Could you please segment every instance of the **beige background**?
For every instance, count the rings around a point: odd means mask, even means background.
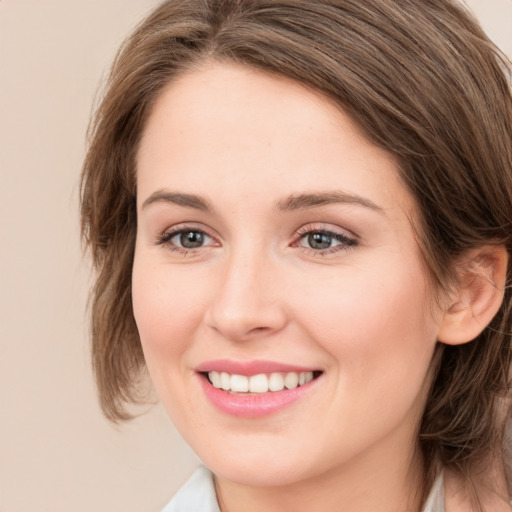
[[[197,464],[195,457],[179,438],[160,406],[128,425],[115,429],[102,418],[97,405],[90,369],[84,312],[89,278],[87,266],[82,259],[78,237],[77,194],[78,175],[84,151],[84,135],[93,98],[120,41],[149,8],[157,4],[154,0],[0,0],[0,344],[0,512],[23,512],[158,511]],[[512,57],[512,0],[474,0],[469,2],[495,41]]]

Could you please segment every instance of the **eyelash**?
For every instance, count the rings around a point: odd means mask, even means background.
[[[196,252],[204,247],[192,248],[186,248],[175,245],[171,241],[175,236],[186,233],[199,233],[208,237],[214,240],[214,236],[209,233],[202,227],[191,225],[179,225],[158,235],[156,242],[156,245],[161,245],[171,252],[177,252],[182,253],[185,257],[190,252]]]
[[[344,251],[358,244],[358,240],[341,233],[332,230],[325,227],[315,228],[309,226],[300,228],[297,232],[297,240],[290,245],[293,247],[297,247],[309,254],[317,256],[324,256],[338,252]],[[196,253],[206,246],[202,246],[195,248],[186,248],[170,243],[175,236],[186,233],[199,233],[215,241],[214,236],[201,227],[197,227],[193,225],[180,225],[157,236],[156,245],[161,245],[171,252],[179,252],[185,257],[191,252]],[[322,249],[317,249],[302,246],[300,242],[308,236],[317,234],[325,236],[335,241],[339,242],[339,245]]]
[[[324,226],[319,228],[308,226],[306,226],[297,230],[298,240],[291,245],[298,246],[305,251],[316,256],[323,256],[347,250],[351,247],[357,246],[358,242],[356,238],[348,236],[344,234],[330,229]],[[324,249],[317,249],[305,247],[299,244],[306,236],[319,234],[327,237],[340,243],[341,244]]]

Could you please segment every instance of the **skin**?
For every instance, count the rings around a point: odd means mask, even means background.
[[[214,473],[223,511],[282,510],[330,510],[359,511],[413,511],[422,508],[416,495],[422,484],[416,434],[430,380],[429,367],[444,314],[433,297],[424,263],[408,217],[415,214],[415,202],[398,179],[397,164],[388,153],[368,142],[348,116],[325,98],[289,80],[231,64],[208,63],[173,82],[160,94],[147,123],[137,157],[138,229],[133,270],[133,299],[134,313],[150,375],[168,413],[187,442]],[[204,395],[195,367],[214,358],[241,361],[268,360],[320,369],[323,374],[300,400],[269,416],[253,419],[231,417],[215,408]],[[293,194],[345,193],[344,201],[292,209],[282,207]],[[307,233],[323,229],[353,239],[352,245],[334,240],[327,251],[310,247]],[[174,229],[206,232],[204,245],[187,251],[179,247],[180,236],[158,243]],[[197,195],[212,208],[208,210],[163,199],[162,192]]]

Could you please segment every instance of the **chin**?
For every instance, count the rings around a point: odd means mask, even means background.
[[[264,461],[260,461],[256,463],[245,459],[230,463],[221,463],[212,460],[212,464],[205,463],[214,474],[220,478],[241,485],[255,487],[278,487],[290,485],[304,479],[306,475],[302,474],[302,469],[298,470],[296,465],[288,464],[284,461],[268,460]]]
[[[286,486],[300,481],[312,476],[313,469],[323,470],[323,468],[312,468],[307,465],[308,458],[297,447],[293,448],[281,446],[281,447],[269,444],[266,450],[258,447],[258,442],[247,448],[229,446],[225,443],[219,443],[220,450],[202,450],[199,446],[196,452],[206,466],[219,478],[242,485],[258,487],[273,487]]]

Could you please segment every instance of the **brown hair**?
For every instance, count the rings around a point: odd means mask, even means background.
[[[107,417],[115,421],[130,418],[124,405],[138,400],[139,377],[145,365],[131,304],[131,272],[136,232],[135,154],[152,104],[163,87],[186,70],[207,59],[234,62],[292,78],[336,101],[361,126],[371,141],[395,155],[400,164],[401,178],[418,202],[420,214],[419,241],[435,284],[446,287],[454,278],[454,261],[468,249],[491,243],[504,245],[512,255],[512,101],[505,61],[472,17],[451,0],[216,0],[164,1],[128,38],[115,59],[103,100],[90,127],[90,144],[83,168],[81,195],[82,231],[86,244],[90,247],[97,278],[92,295],[92,352],[101,405]],[[503,398],[508,392],[512,323],[511,289],[507,287],[503,304],[492,322],[475,341],[456,347],[439,344],[434,359],[435,376],[419,433],[428,483],[436,471],[436,461],[467,474],[492,453],[501,464],[503,439]],[[510,262],[506,282],[512,281]]]

